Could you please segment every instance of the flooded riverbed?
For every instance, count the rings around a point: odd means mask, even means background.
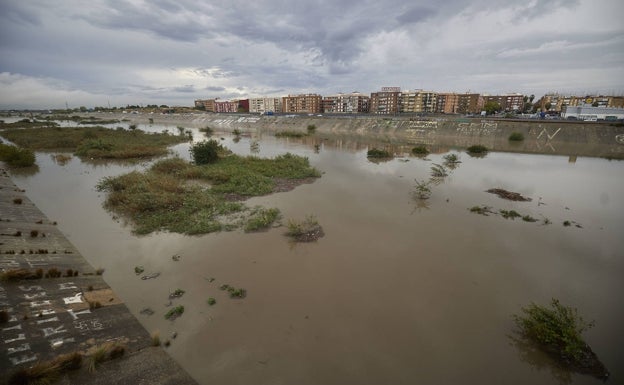
[[[320,179],[289,192],[251,199],[247,203],[279,208],[285,218],[301,219],[312,213],[327,234],[316,243],[292,244],[286,239],[284,227],[253,234],[234,232],[191,237],[174,234],[155,234],[139,238],[102,208],[103,196],[93,188],[100,179],[147,165],[86,164],[75,157],[62,166],[45,153],[38,153],[39,173],[12,177],[42,211],[54,221],[93,266],[105,268],[104,278],[149,331],[159,331],[162,340],[171,339],[170,354],[201,384],[474,384],[495,383],[518,384],[599,384],[599,380],[558,370],[547,357],[514,343],[512,315],[531,302],[547,304],[554,296],[597,324],[584,336],[611,372],[610,384],[624,381],[622,365],[624,302],[623,296],[624,251],[624,163],[594,158],[494,153],[478,159],[456,151],[462,162],[432,189],[432,196],[426,203],[413,198],[415,179],[428,180],[432,163],[443,164],[443,153],[430,155],[425,159],[405,157],[375,164],[366,159],[366,145],[345,140],[277,139],[268,135],[241,138],[238,142],[224,133],[224,144],[237,153],[267,156],[290,152],[310,157],[311,164],[324,173]],[[476,205],[515,211],[539,219],[533,223],[475,214],[467,210]],[[186,294],[170,302],[186,307],[183,316],[172,322],[163,318],[170,308],[168,295],[180,287]],[[508,202],[484,191],[497,186],[532,198],[531,202]],[[223,283],[247,289],[246,299],[232,299],[218,289]],[[143,265],[146,274],[161,273],[156,279],[140,280],[133,267]],[[188,143],[172,148],[188,159]],[[147,307],[155,311],[152,316],[140,313]],[[209,297],[217,299],[214,307],[206,304]],[[193,129],[196,140],[202,135]]]

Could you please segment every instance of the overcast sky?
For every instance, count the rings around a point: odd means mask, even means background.
[[[228,98],[271,96],[312,92],[324,95],[356,91],[368,94],[383,86],[458,92],[542,94],[546,92],[624,94],[624,0],[402,0],[333,0],[329,1],[269,0],[154,0],[0,0],[0,108],[52,108],[65,107],[143,104],[193,105],[193,99],[213,97]]]

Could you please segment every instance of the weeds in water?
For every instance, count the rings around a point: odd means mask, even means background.
[[[313,124],[311,124],[307,126],[307,130],[308,134],[312,134],[315,133],[316,129],[316,126]]]
[[[439,164],[434,163],[431,167],[431,176],[434,178],[443,178],[449,175],[445,167]]]
[[[145,269],[144,268],[143,266],[135,266],[134,271],[136,275],[139,275],[143,273]]]
[[[515,220],[513,219],[521,217],[523,216],[514,210],[504,210],[502,209],[498,211],[502,217],[506,219],[510,219]]]
[[[444,166],[449,169],[453,170],[457,168],[461,162],[459,156],[453,153],[451,153],[443,156],[444,162]]]
[[[185,292],[184,290],[180,289],[176,289],[174,292],[169,294],[169,299],[178,298],[182,297]]]
[[[237,137],[241,136],[241,131],[238,129],[234,129],[232,133],[233,133],[233,135]]]
[[[220,289],[228,292],[231,298],[244,298],[246,295],[246,290],[242,288],[236,288],[227,284],[223,284],[225,285],[220,286]]]
[[[473,145],[467,148],[467,152],[471,154],[484,154],[488,152],[488,148],[486,146],[480,145]]]
[[[429,150],[424,145],[420,145],[413,148],[412,148],[411,152],[413,155],[420,156],[425,156],[429,154]]]
[[[571,221],[567,220],[563,222],[563,226],[568,227],[572,225]]]
[[[393,158],[392,154],[386,150],[382,149],[373,148],[367,151],[367,156],[368,158],[379,159],[386,159]]]
[[[212,297],[209,297],[207,301],[208,305],[212,306],[216,304],[216,299]]]
[[[314,241],[324,236],[324,233],[322,228],[316,219],[313,215],[307,215],[304,221],[299,221],[290,219],[288,220],[287,229],[286,235],[290,237],[294,240],[298,242],[309,242]]]
[[[471,211],[470,212],[486,216],[489,216],[489,214],[496,214],[493,210],[492,212],[492,208],[488,206],[474,206],[469,209]]]
[[[165,314],[165,318],[169,320],[174,320],[179,317],[184,313],[184,306],[180,305],[175,307],[171,309]]]
[[[577,309],[562,305],[559,300],[552,298],[550,308],[532,303],[528,306],[522,308],[522,314],[513,316],[515,322],[523,335],[540,346],[545,351],[564,364],[586,373],[590,373],[600,378],[606,378],[608,373],[593,351],[582,338],[582,333],[588,330],[594,326],[594,322],[587,322],[579,315]]]
[[[539,220],[535,218],[534,218],[529,215],[524,215],[523,217],[522,215],[522,220],[526,222],[536,222]]]
[[[21,205],[23,202],[22,198],[14,198],[13,201],[13,203],[17,205]]]
[[[431,182],[429,181],[420,181],[416,179],[415,180],[415,188],[413,193],[414,197],[421,200],[425,200],[430,198],[432,193],[431,188]]]
[[[102,275],[104,273],[105,269],[101,268],[98,268],[96,271],[96,275]]]
[[[244,227],[244,232],[252,232],[259,231],[267,229],[272,226],[274,222],[280,218],[280,213],[279,209],[275,208],[266,209],[262,208],[256,208],[247,221]]]

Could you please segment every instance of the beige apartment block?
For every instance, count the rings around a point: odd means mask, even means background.
[[[210,112],[216,112],[215,104],[216,100],[217,99],[202,99],[204,100],[199,99],[201,100],[196,100],[194,101],[195,107],[199,108],[203,107],[205,111]]]
[[[321,95],[317,94],[302,94],[300,95],[289,95],[285,97],[282,97],[282,112],[287,113],[321,113],[322,103],[322,99]]]
[[[459,112],[459,95],[455,93],[438,93],[437,97],[437,101],[436,112],[448,114],[454,114]]]
[[[336,95],[325,96],[322,100],[322,109],[324,113],[343,113],[347,114],[362,113],[367,113],[369,110],[370,96],[355,92],[353,93],[345,94],[341,93]]]
[[[267,112],[272,112],[274,113],[282,111],[282,98],[271,98],[266,97],[262,98],[249,98],[249,112],[263,114]]]

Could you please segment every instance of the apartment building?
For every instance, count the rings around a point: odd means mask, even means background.
[[[524,103],[524,95],[517,93],[512,94],[494,95],[484,95],[484,104],[493,101],[498,103],[501,107],[502,111],[510,112],[513,111],[521,111],[523,107]]]
[[[321,95],[317,94],[301,94],[299,95],[289,95],[282,98],[282,112],[287,113],[322,113],[322,99]]]
[[[610,96],[609,99],[608,107],[611,108],[624,108],[624,96]]]
[[[472,93],[467,93],[463,94],[459,94],[458,107],[458,112],[464,114],[476,114],[480,113],[483,109],[484,104],[484,98],[480,94]]]
[[[455,114],[459,112],[459,95],[455,93],[438,93],[436,103],[436,112],[441,113]]]
[[[437,93],[430,91],[417,90],[415,91],[402,91],[401,93],[399,107],[400,112],[407,113],[429,113],[436,112],[437,106]]]
[[[381,91],[373,93],[371,93],[370,102],[370,107],[369,112],[373,114],[395,114],[399,113],[399,107],[401,91],[400,87],[382,87]]]
[[[203,108],[205,111],[210,112],[216,112],[215,105],[216,99],[203,99],[201,100],[196,100],[195,99],[194,104],[196,108]]]
[[[350,114],[359,113],[369,113],[369,107],[370,97],[361,93],[353,92],[354,93],[345,94],[341,93],[336,95],[325,96],[322,100],[322,109],[324,113],[346,113]]]
[[[253,98],[249,99],[249,112],[262,114],[270,112],[273,113],[282,112],[282,98],[270,98],[266,97],[264,98]]]
[[[221,113],[233,113],[238,112],[239,101],[215,101],[214,106],[214,112]]]

